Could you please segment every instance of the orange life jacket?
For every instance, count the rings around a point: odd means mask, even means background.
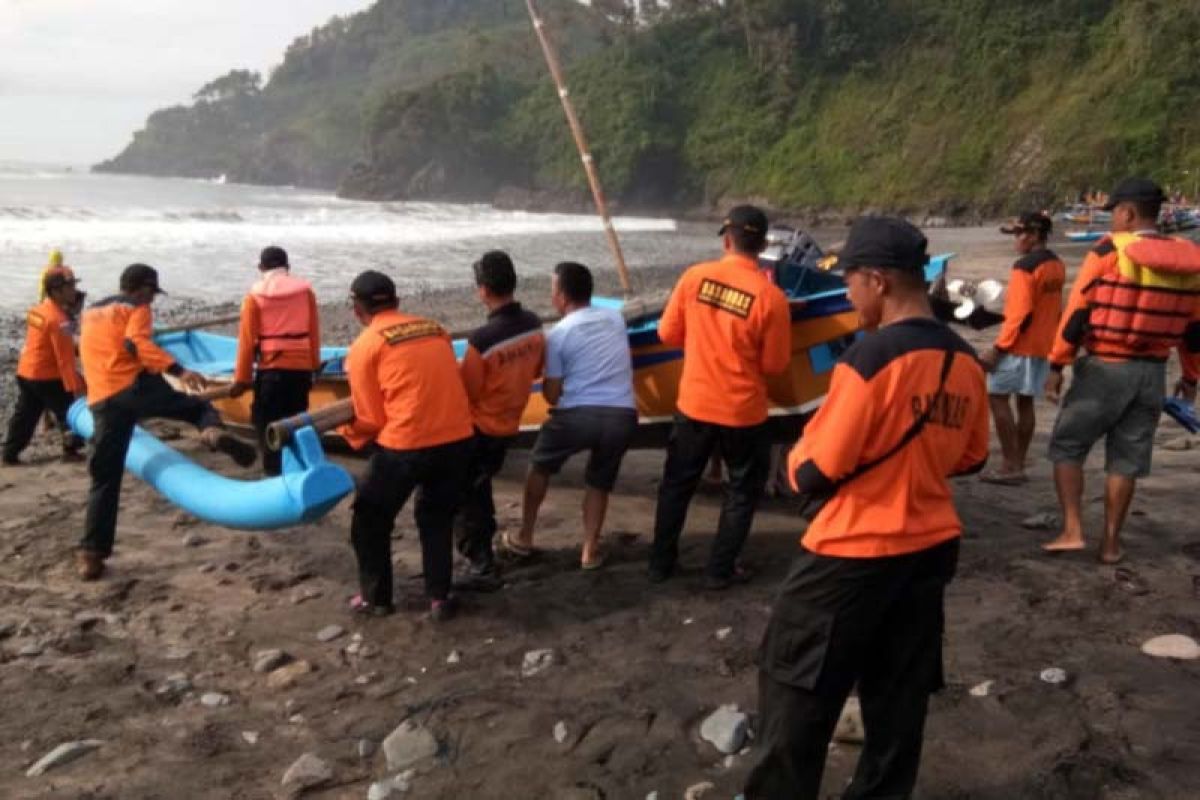
[[[306,351],[310,349],[310,339],[312,327],[309,310],[308,294],[311,290],[311,283],[290,275],[286,269],[281,268],[269,271],[252,287],[250,293],[260,311],[261,325],[258,348],[263,355],[287,351]]]
[[[1113,269],[1096,280],[1089,306],[1088,327],[1089,350],[1102,356],[1107,352],[1163,357],[1181,341],[1200,301],[1200,246],[1186,240],[1154,235],[1113,234],[1112,241],[1118,256]]]

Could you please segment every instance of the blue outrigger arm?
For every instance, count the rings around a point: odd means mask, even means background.
[[[278,477],[249,481],[230,479],[205,469],[138,426],[135,430],[126,459],[126,468],[151,486],[175,505],[208,523],[241,530],[273,530],[318,520],[334,508],[343,498],[354,490],[354,480],[344,469],[327,461],[316,433],[311,427],[296,431],[283,453],[283,474]],[[94,422],[85,400],[75,401],[68,414],[68,424],[79,435],[88,440],[94,433]]]

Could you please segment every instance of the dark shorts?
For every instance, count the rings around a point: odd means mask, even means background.
[[[1075,361],[1071,386],[1065,397],[1054,427],[1049,448],[1049,459],[1056,463],[1083,464],[1093,446],[1102,436],[1106,439],[1106,473],[1133,478],[1144,477],[1150,473],[1155,433],[1161,416],[1166,386],[1164,363],[1149,361],[1108,362],[1089,355]]]
[[[555,475],[570,457],[585,450],[590,452],[585,472],[585,485],[609,493],[615,484],[623,456],[628,449],[637,427],[637,413],[631,409],[596,406],[581,406],[567,409],[552,409],[549,417],[541,428],[530,457],[532,465],[542,472]]]

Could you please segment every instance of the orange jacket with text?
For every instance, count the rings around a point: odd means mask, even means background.
[[[94,405],[130,387],[142,372],[174,374],[181,371],[174,358],[154,343],[152,313],[150,305],[136,305],[126,296],[118,295],[106,299],[88,308],[81,316],[80,355],[87,386],[88,405]]]
[[[847,350],[833,372],[829,394],[789,457],[788,466],[793,486],[803,493],[822,495],[837,490],[813,520],[801,542],[806,549],[822,555],[851,558],[873,558],[899,555],[923,550],[960,535],[962,526],[954,506],[948,477],[981,470],[988,458],[989,428],[988,400],[984,373],[971,347],[941,322],[922,318],[900,321],[866,336]],[[934,410],[922,431],[898,452],[842,486],[837,483],[898,445],[931,403]],[[954,354],[940,400],[938,389],[947,350]]]
[[[391,310],[376,315],[348,350],[346,361],[355,419],[338,430],[356,450],[374,441],[383,447],[395,450],[416,450],[459,441],[473,435],[469,406],[449,336],[443,328],[433,321]]]
[[[290,275],[286,268],[266,271],[243,301],[241,309],[235,377],[235,381],[249,384],[253,378],[253,368],[256,360],[260,369],[316,372],[320,365],[320,337],[317,301],[309,283]]]
[[[1060,370],[1073,360],[1081,347],[1100,359],[1117,361],[1134,360],[1167,361],[1172,350],[1178,349],[1185,379],[1194,383],[1200,375],[1200,247],[1189,241],[1148,233],[1119,233],[1106,238],[1088,253],[1077,277],[1050,357],[1053,367]]]
[[[682,274],[659,321],[658,336],[666,344],[684,347],[683,372],[679,387],[678,409],[694,420],[742,428],[764,422],[768,414],[766,377],[785,371],[791,359],[791,327],[789,302],[784,294],[760,269],[755,258],[729,253],[720,260],[695,265]]]
[[[52,300],[48,298],[27,312],[26,319],[27,336],[17,365],[17,375],[28,380],[44,381],[49,380],[60,380],[68,392],[78,395],[83,393],[84,383],[76,366],[75,345],[70,332],[71,321],[67,314]]]
[[[1004,311],[1004,321],[995,344],[996,349],[1007,354],[1046,359],[1050,353],[1059,324],[1063,306],[1062,294],[1066,278],[1064,264],[1055,253],[1045,248],[1025,255],[1015,263],[1010,274]]]
[[[515,436],[519,431],[520,418],[529,400],[533,384],[544,369],[545,339],[540,318],[514,302],[497,309],[489,314],[488,322],[469,336],[467,347],[461,366],[461,375],[471,408],[473,425],[486,435],[497,437]]]

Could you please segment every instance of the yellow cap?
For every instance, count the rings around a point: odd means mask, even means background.
[[[64,263],[64,257],[62,251],[56,248],[57,249],[52,250],[50,254],[47,266],[48,268],[61,267]]]

